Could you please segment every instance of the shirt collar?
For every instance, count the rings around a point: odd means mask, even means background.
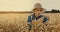
[[[33,15],[33,18],[36,18],[36,19],[36,20],[42,17],[44,16],[42,15],[38,16],[37,19],[34,13]]]

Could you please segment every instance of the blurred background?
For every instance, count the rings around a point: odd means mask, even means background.
[[[19,11],[22,12],[26,11],[30,11],[34,8],[34,4],[37,3],[41,3],[43,8],[44,8],[48,11],[50,11],[52,9],[57,9],[58,10],[59,9],[60,11],[60,3],[59,5],[60,1],[60,0],[0,0],[0,11],[17,11],[15,12]]]

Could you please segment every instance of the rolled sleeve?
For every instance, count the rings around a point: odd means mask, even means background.
[[[27,22],[31,22],[31,16],[28,16],[28,18]]]
[[[44,21],[42,22],[45,22],[49,19],[46,17],[44,17]]]
[[[30,31],[31,29],[31,23],[32,19],[31,21],[31,16],[28,16],[28,21],[27,19],[28,24],[27,24],[29,28]]]

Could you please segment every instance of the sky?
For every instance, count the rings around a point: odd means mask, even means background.
[[[48,11],[50,11],[52,9],[60,9],[60,0],[0,0],[0,11],[17,11],[15,12],[19,11],[22,12],[26,11],[30,11],[34,8],[34,4],[37,3],[41,3],[43,8],[44,8]]]

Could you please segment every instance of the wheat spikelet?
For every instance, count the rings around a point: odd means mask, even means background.
[[[39,31],[40,32],[40,31],[44,26],[44,29],[46,29],[44,23],[43,25],[43,21],[44,17],[41,18],[37,20],[32,20],[32,29],[36,31],[35,32]]]

